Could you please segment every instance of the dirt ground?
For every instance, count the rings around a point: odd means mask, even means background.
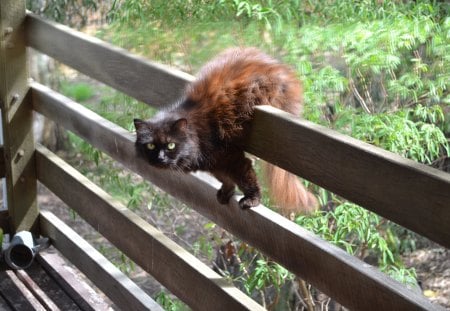
[[[414,267],[416,270],[418,278],[420,284],[424,295],[428,297],[433,302],[439,304],[449,310],[450,310],[450,250],[433,244],[426,248],[417,250],[413,252],[408,256],[404,258],[405,264],[409,267]]]

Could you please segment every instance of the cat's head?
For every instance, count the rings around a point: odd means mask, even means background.
[[[180,170],[188,170],[190,166],[190,161],[193,152],[196,148],[188,132],[187,120],[183,117],[178,119],[166,119],[155,121],[150,120],[146,121],[138,119],[134,119],[134,123],[137,137],[136,142],[136,147],[139,153],[152,165],[156,167]]]

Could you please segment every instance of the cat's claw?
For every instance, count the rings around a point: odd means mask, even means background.
[[[228,191],[223,191],[223,189],[219,189],[217,193],[217,198],[219,203],[222,204],[228,204],[229,200],[230,200],[234,193],[234,190]]]
[[[256,197],[244,197],[239,201],[239,205],[242,209],[246,209],[257,206],[260,204],[260,198]]]

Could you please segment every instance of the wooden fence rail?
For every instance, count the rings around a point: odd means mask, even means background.
[[[2,74],[0,80],[2,107],[7,112],[2,114],[2,120],[7,125],[6,144],[2,150],[9,161],[0,162],[0,171],[9,176],[16,171],[21,172],[8,179],[11,197],[15,199],[11,213],[19,226],[22,219],[35,219],[38,211],[33,201],[21,203],[20,192],[24,186],[17,182],[23,172],[31,172],[31,188],[35,189],[35,176],[120,249],[188,304],[196,309],[219,310],[257,309],[261,307],[148,224],[112,199],[66,163],[41,146],[35,147],[31,135],[31,108],[65,127],[170,194],[189,205],[224,228],[256,247],[300,277],[306,280],[350,309],[371,310],[375,307],[380,310],[430,310],[438,308],[420,294],[408,289],[372,267],[324,241],[286,219],[262,206],[243,211],[239,208],[235,198],[225,207],[216,201],[217,183],[209,177],[201,174],[188,175],[154,169],[137,156],[134,146],[134,135],[69,99],[37,83],[26,85],[23,40],[29,46],[70,66],[77,70],[150,105],[161,107],[172,103],[177,99],[186,83],[193,80],[192,76],[143,59],[99,40],[54,23],[45,21],[29,13],[23,25],[23,11],[15,22],[19,29],[20,53],[15,57],[14,49],[6,50],[2,42],[0,67],[9,72],[16,68],[3,61],[4,57],[17,60],[21,81],[18,104],[9,105],[13,88]],[[247,142],[247,151],[301,176],[445,246],[450,247],[450,175],[411,161],[269,107],[258,107]],[[51,215],[42,212],[40,226],[56,242],[55,246],[70,254],[66,246],[76,240],[67,231],[63,232]],[[80,249],[79,261],[89,263],[86,269],[95,267],[94,260]],[[19,151],[19,147],[23,148],[23,161],[16,165],[12,159]],[[24,0],[16,7],[7,1],[7,7],[24,10]],[[111,277],[101,273],[93,277],[99,279]],[[138,305],[142,307],[142,300],[133,298]],[[33,194],[25,197],[30,200],[36,198]]]
[[[446,247],[450,247],[450,231],[448,227],[450,220],[450,174],[434,169],[304,120],[299,119],[272,107],[258,107],[250,136],[247,142],[247,151],[278,165],[373,211]],[[27,15],[27,42],[30,46],[59,60],[79,71],[97,79],[153,106],[169,105],[176,100],[185,84],[194,77],[144,60],[96,39],[62,26],[41,19],[33,15]]]
[[[202,175],[186,175],[173,172],[160,171],[151,167],[143,160],[137,157],[134,145],[134,135],[73,101],[37,83],[32,83],[32,96],[35,110],[40,113],[64,126],[98,148],[165,191],[189,205],[205,216],[257,248],[293,272],[351,309],[360,310],[367,310],[375,305],[382,310],[430,310],[434,307],[425,297],[406,288],[377,270],[334,246],[316,237],[292,222],[262,206],[245,211],[239,208],[236,199],[228,206],[220,205],[216,199],[217,184],[211,183],[211,179]],[[44,169],[38,178],[52,179],[51,175],[45,178],[48,169]]]
[[[215,310],[219,308],[225,310],[262,310],[262,307],[237,289],[226,280],[202,263],[198,259],[169,239],[161,232],[119,203],[58,157],[42,147],[38,147],[36,157],[38,179],[72,208],[94,228],[116,246],[141,267],[153,276],[186,303],[196,310]]]
[[[191,80],[192,76],[180,71],[172,69],[160,64],[154,63],[98,39],[73,30],[65,26],[44,20],[33,14],[28,14],[26,21],[26,37],[27,45],[87,75],[148,104],[155,106],[163,106],[171,103],[179,97],[186,82]]]

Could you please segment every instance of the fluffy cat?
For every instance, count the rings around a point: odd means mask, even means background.
[[[238,202],[241,208],[255,207],[260,203],[261,192],[251,160],[246,157],[242,146],[256,105],[270,105],[298,116],[302,106],[302,91],[300,83],[291,69],[255,48],[234,48],[225,51],[204,65],[193,82],[188,85],[181,100],[169,109],[161,111],[153,118],[147,121],[134,119],[137,134],[136,147],[139,153],[152,165],[159,168],[177,170],[186,173],[199,170],[208,171],[223,184],[217,194],[218,201],[226,205],[234,193],[236,184],[245,196]],[[317,207],[317,200],[312,194],[306,191],[296,176],[268,163],[266,169],[268,187],[273,199],[283,213],[288,214],[294,211],[310,211]]]

